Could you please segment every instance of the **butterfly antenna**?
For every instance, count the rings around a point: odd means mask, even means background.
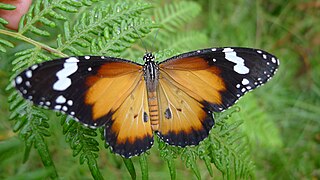
[[[138,36],[140,40],[142,45],[146,52],[147,54],[148,51],[143,41],[142,40],[141,36],[140,35],[137,30],[136,30],[134,26],[131,26],[135,31]]]
[[[152,44],[152,48],[151,48],[154,52],[154,45],[156,41],[157,36],[160,28],[158,28],[155,35],[154,39],[154,43]]]

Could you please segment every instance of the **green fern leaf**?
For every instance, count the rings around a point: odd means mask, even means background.
[[[147,180],[149,179],[148,176],[149,178],[148,171],[148,165],[147,161],[146,154],[142,154],[141,156],[140,154],[139,161],[141,169],[142,177],[143,180]]]
[[[42,161],[44,166],[51,172],[51,178],[57,178],[58,176],[56,170],[49,152],[45,137],[51,136],[48,130],[49,126],[48,119],[46,115],[28,102],[23,100],[19,94],[15,91],[13,91],[8,99],[10,103],[9,109],[13,112],[10,116],[10,120],[16,120],[13,130],[17,133],[19,130],[19,135],[25,142],[24,163],[28,158],[33,145],[37,150],[40,157]],[[15,54],[20,61],[14,60],[13,65],[15,69],[24,68],[17,62],[28,62],[30,63],[35,61],[35,59],[41,59],[42,56],[41,49],[35,48],[33,49],[25,50]],[[7,88],[8,91],[13,88],[11,84]],[[23,65],[28,65],[28,63],[23,63]],[[11,80],[14,79],[12,75]]]
[[[157,26],[147,19],[141,18],[140,19],[136,18],[135,20],[121,21],[122,26],[121,31],[118,28],[118,24],[111,28],[113,31],[107,33],[109,37],[109,40],[104,37],[99,38],[97,42],[93,44],[91,44],[91,49],[92,53],[106,55],[114,54],[115,55],[120,52],[124,51],[125,49],[129,47],[140,37],[147,35],[150,31],[151,33],[151,29],[157,27]],[[108,30],[110,29],[109,27]]]
[[[143,3],[139,3],[131,4],[130,8],[126,3],[117,3],[112,8],[107,4],[103,4],[102,6],[91,9],[87,12],[83,12],[81,18],[73,25],[71,29],[66,23],[65,27],[64,38],[61,39],[58,48],[59,51],[71,50],[79,49],[79,47],[86,47],[91,44],[94,39],[100,38],[101,43],[105,43],[102,45],[107,45],[105,48],[111,51],[119,52],[128,47],[132,44],[133,40],[130,33],[129,35],[123,34],[125,36],[117,36],[122,32],[133,32],[131,31],[127,31],[129,23],[136,24],[138,22],[130,22],[130,19],[134,18],[139,16],[141,12],[151,7],[150,4]],[[111,39],[111,43],[108,38],[101,40],[101,34],[106,34],[105,28],[109,29],[115,29],[115,38],[122,38],[120,39]],[[146,27],[141,27],[142,31],[149,31],[145,28],[151,28],[152,26],[147,27],[145,23],[141,25]],[[106,52],[99,51],[101,52],[95,52],[101,55]],[[116,47],[113,45],[115,44],[119,45]],[[110,48],[110,46],[113,47],[115,48]],[[127,41],[120,41],[125,40]]]
[[[156,19],[154,20],[158,23],[161,24],[162,28],[163,28],[171,32],[173,32],[178,28],[179,28],[199,14],[201,10],[201,6],[195,2],[189,1],[182,1],[178,2],[173,2],[169,4],[167,4],[161,9],[156,9],[154,13]]]
[[[131,159],[123,158],[122,158],[125,165],[131,177],[131,179],[135,180],[136,178],[136,173],[133,163]]]
[[[10,4],[0,3],[0,9],[7,10],[13,10],[17,8],[15,6]],[[7,25],[8,23],[8,21],[4,20],[6,19],[0,18],[0,24]],[[7,52],[5,50],[3,51],[2,48],[4,48],[0,46],[0,51],[4,52]]]
[[[211,160],[219,170],[226,179],[233,178],[248,178],[253,176],[253,168],[252,163],[249,158],[248,147],[247,141],[243,141],[245,136],[241,134],[237,131],[242,122],[238,120],[234,122],[225,122],[225,119],[220,117],[216,118],[216,126],[212,130],[208,139],[200,145],[209,152],[207,154]]]
[[[13,5],[4,3],[0,3],[0,9],[9,10],[13,10],[17,8]]]
[[[238,114],[239,118],[244,119],[244,125],[242,126],[242,130],[248,137],[253,147],[258,145],[271,150],[276,150],[282,147],[283,143],[280,137],[279,131],[274,123],[266,112],[264,112],[262,108],[256,108],[261,106],[254,94],[249,94],[243,99],[246,103],[241,103],[242,107],[241,110]]]
[[[63,127],[63,134],[65,134],[66,141],[68,142],[73,151],[73,155],[74,157],[78,155],[80,155],[79,160],[80,160],[80,164],[86,163],[88,166],[92,175],[95,179],[103,179],[99,169],[97,163],[96,159],[98,158],[98,154],[97,153],[99,150],[98,145],[100,144],[93,138],[98,135],[95,131],[95,130],[84,127],[80,124],[75,122],[72,118],[68,116],[64,116],[61,120],[61,123]]]
[[[179,51],[186,51],[190,50],[201,49],[201,47],[206,47],[208,44],[208,40],[207,36],[203,33],[191,31],[187,31],[189,32],[180,32],[176,34],[172,35],[172,33],[161,33],[157,38],[157,42],[160,46],[159,49],[173,49]],[[153,43],[153,42],[148,41],[147,40],[148,44]]]
[[[82,4],[83,0],[77,1],[78,2],[71,0],[59,0],[55,1],[41,0],[35,0],[29,9],[28,13],[25,15],[23,17],[20,21],[18,33],[24,34],[28,31],[32,32],[38,35],[43,35],[48,36],[50,33],[46,30],[44,30],[44,28],[37,25],[38,22],[48,27],[55,27],[56,23],[52,20],[51,19],[63,20],[67,20],[67,18],[65,18],[66,14],[64,13],[73,13],[77,12],[79,8],[83,5],[89,5],[88,0],[83,1],[86,2]],[[93,0],[89,2],[96,2]],[[61,10],[62,11],[57,11],[57,9]]]
[[[171,179],[174,179],[172,180],[176,179],[176,170],[175,161],[172,159],[165,161],[167,162],[167,166],[168,166]]]
[[[0,51],[5,53],[7,51],[4,46],[12,48],[14,47],[14,44],[7,40],[0,38]]]

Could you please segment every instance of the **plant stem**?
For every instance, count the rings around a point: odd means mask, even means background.
[[[23,35],[19,33],[5,30],[1,29],[0,30],[0,34],[4,34],[15,38],[26,42],[32,44],[37,47],[39,47],[51,53],[57,54],[58,55],[62,57],[66,57],[69,56],[65,54],[60,51],[57,50],[49,46],[42,43],[38,42]]]

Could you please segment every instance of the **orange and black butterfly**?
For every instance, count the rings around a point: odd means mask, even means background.
[[[166,144],[183,147],[197,144],[208,136],[209,132],[214,125],[213,112],[221,112],[232,105],[247,92],[267,82],[275,74],[280,61],[274,56],[262,50],[236,47],[225,47],[199,50],[178,55],[159,63],[154,61],[155,57],[150,53],[146,53],[143,58],[146,63],[142,65],[126,60],[112,57],[98,56],[85,56],[64,58],[33,65],[18,75],[14,81],[16,88],[22,93],[23,97],[38,105],[68,114],[87,126],[94,127],[104,126],[105,130],[105,139],[115,153],[127,158],[141,154],[152,147],[154,134],[158,135]]]

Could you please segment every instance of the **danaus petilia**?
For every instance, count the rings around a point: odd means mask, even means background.
[[[160,137],[166,144],[183,147],[197,145],[207,137],[214,124],[213,112],[220,112],[228,108],[247,92],[267,82],[276,72],[280,61],[274,56],[262,50],[257,49],[234,47],[226,47],[224,48],[213,48],[194,51],[178,55],[159,63],[154,61],[155,57],[150,53],[146,53],[143,58],[146,63],[142,65],[126,60],[112,57],[100,56],[85,56],[62,58],[33,65],[22,72],[14,79],[15,88],[20,91],[23,97],[40,106],[65,113],[87,126],[95,128],[103,126],[106,143],[110,145],[113,152],[127,158],[141,154],[152,147],[154,134]]]

